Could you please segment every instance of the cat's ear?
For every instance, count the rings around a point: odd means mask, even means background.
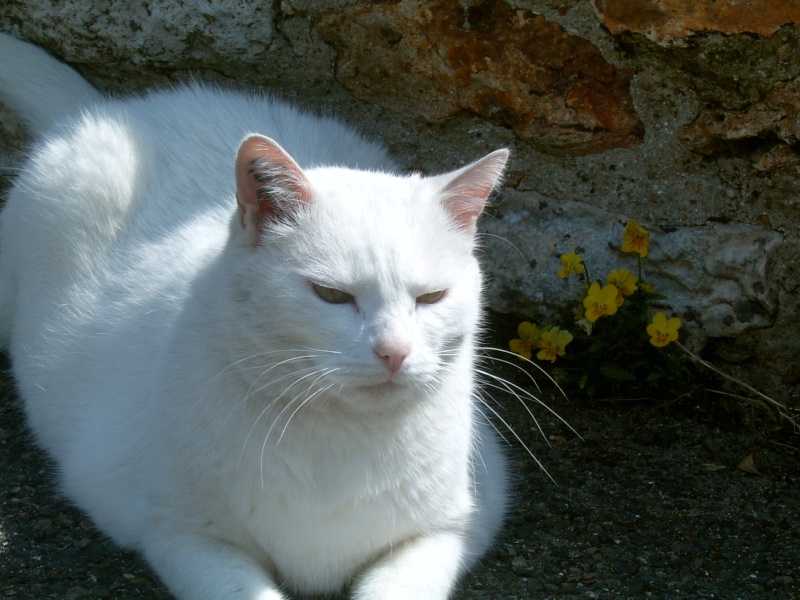
[[[510,152],[506,149],[500,149],[469,165],[447,175],[447,182],[441,194],[443,205],[461,231],[475,234],[477,220],[493,190],[500,184]]]
[[[290,218],[293,213],[311,200],[310,185],[301,168],[281,146],[272,139],[258,135],[251,135],[242,142],[237,155],[235,170],[237,189],[237,199],[242,226],[248,234],[253,245],[257,244],[264,227],[271,220]]]

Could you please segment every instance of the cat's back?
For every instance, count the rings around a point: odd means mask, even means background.
[[[66,218],[72,231],[83,231],[91,236],[137,233],[136,225],[169,229],[213,208],[222,207],[233,213],[235,184],[233,172],[237,147],[246,136],[257,131],[278,141],[304,168],[331,165],[381,170],[393,166],[383,147],[365,140],[346,126],[334,120],[306,113],[265,96],[233,92],[195,84],[120,100],[108,100],[88,106],[56,123],[36,146],[9,203],[11,213],[20,210],[38,212],[40,228],[49,217],[62,224]],[[15,201],[14,196],[24,196],[23,202]]]
[[[234,167],[236,151],[243,138],[254,131],[269,135],[287,148],[303,167],[335,164],[370,169],[388,168],[391,164],[383,148],[368,142],[337,121],[310,115],[267,97],[191,85],[122,100],[101,101],[72,113],[54,124],[35,146],[10,195],[2,216],[2,244],[6,262],[16,266],[14,277],[47,284],[32,295],[47,297],[49,305],[66,285],[127,285],[121,274],[130,271],[130,283],[138,290],[150,274],[162,281],[183,281],[221,248],[236,206]],[[178,278],[168,276],[174,270],[180,270]]]

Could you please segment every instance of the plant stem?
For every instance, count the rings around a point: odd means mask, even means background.
[[[800,432],[800,424],[795,416],[789,415],[789,409],[783,404],[777,401],[742,381],[721,371],[708,362],[702,359],[676,340],[676,345],[682,349],[688,356],[699,364],[709,369],[727,380],[748,390],[761,398],[768,404],[772,406],[782,418],[792,424],[796,432]]]
[[[638,270],[638,275],[639,281],[642,281],[642,257],[637,252]]]

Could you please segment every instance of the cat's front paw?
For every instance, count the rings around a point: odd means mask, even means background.
[[[389,579],[384,579],[371,584],[358,587],[353,596],[353,600],[447,600],[450,596],[451,582],[442,582],[438,584],[421,586],[413,583]]]
[[[439,532],[419,538],[391,551],[363,574],[354,588],[353,600],[447,600],[462,569],[464,550],[464,538],[455,532]]]

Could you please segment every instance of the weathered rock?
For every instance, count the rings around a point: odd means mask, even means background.
[[[166,69],[171,79],[177,73],[199,70],[224,72],[239,63],[253,63],[263,58],[274,37],[274,11],[271,3],[254,2],[205,1],[194,3],[177,3],[145,1],[132,3],[125,0],[100,0],[96,2],[59,2],[52,0],[4,0],[0,9],[4,20],[15,24],[16,35],[55,51],[62,58],[80,67],[86,66],[94,81],[117,89],[123,72],[128,83],[142,80],[130,89],[140,89],[143,84],[150,85],[157,77],[157,70]]]
[[[794,177],[800,179],[800,152],[793,150],[790,146],[784,145],[775,145],[759,157],[753,166],[758,171],[766,173],[783,173]]]
[[[655,41],[667,41],[701,32],[719,32],[728,34],[751,33],[767,36],[772,34],[785,24],[800,23],[800,0],[749,0],[745,2],[738,0],[719,0],[712,2],[692,0],[591,0],[598,17],[613,34],[629,31],[643,34]]]
[[[11,15],[20,19],[23,33],[41,32],[36,23],[46,22],[50,24],[47,32],[51,39],[57,39],[65,57],[70,60],[85,62],[106,60],[109,52],[136,63],[144,57],[135,50],[146,47],[147,62],[175,66],[200,63],[221,57],[247,59],[263,51],[273,36],[272,9],[270,3],[226,2],[200,2],[191,4],[151,2],[130,3],[124,0],[102,0],[98,2],[63,3],[59,2],[10,3]],[[263,44],[255,47],[247,36],[238,33],[249,29],[258,30]],[[119,14],[126,14],[124,19],[119,18]]]
[[[787,82],[778,82],[762,101],[753,104],[743,110],[731,110],[719,108],[704,108],[691,124],[678,128],[678,137],[685,146],[691,150],[705,155],[728,153],[747,156],[751,159],[756,170],[765,173],[777,173],[800,178],[800,152],[796,149],[800,138],[800,79]]]
[[[561,202],[532,193],[507,192],[491,216],[482,222],[485,264],[488,274],[487,300],[491,309],[543,319],[564,318],[564,308],[570,300],[581,299],[585,283],[573,277],[562,281],[555,273],[561,266],[558,256],[575,250],[582,255],[593,279],[604,280],[611,269],[626,268],[635,274],[638,268],[637,255],[621,253],[622,235],[627,219],[624,215],[612,213],[578,202]],[[653,225],[643,224],[650,231],[650,250],[643,262],[643,277],[668,299],[663,302],[685,320],[698,346],[705,338],[736,336],[746,331],[771,326],[778,311],[778,291],[772,276],[774,257],[783,240],[781,235],[765,227],[741,224],[719,224],[697,227],[681,227],[663,231]]]
[[[629,147],[641,142],[644,131],[628,92],[632,72],[609,64],[590,42],[568,34],[563,27],[501,1],[486,1],[467,4],[453,0],[435,3],[403,0],[396,3],[364,3],[328,12],[317,22],[321,36],[338,50],[336,78],[357,96],[396,111],[417,115],[431,122],[441,122],[466,110],[512,130],[539,147],[558,154],[580,154],[600,152],[613,147]]]
[[[789,82],[778,82],[762,101],[753,104],[744,110],[733,110],[705,108],[692,123],[678,129],[678,137],[690,150],[708,155],[727,150],[758,150],[766,145],[766,151],[758,153],[759,171],[784,170],[797,164],[800,156],[792,147],[800,141],[800,79]]]

